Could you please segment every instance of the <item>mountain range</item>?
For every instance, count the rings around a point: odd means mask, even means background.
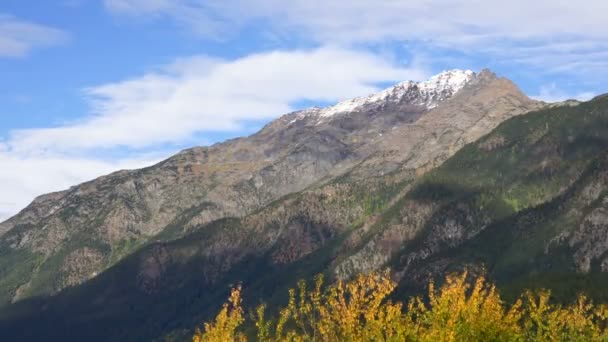
[[[579,291],[586,291],[599,300],[608,300],[601,289],[608,279],[608,201],[606,183],[608,179],[608,97],[602,95],[588,102],[569,101],[551,104],[530,99],[510,81],[487,70],[477,72],[451,69],[422,82],[403,82],[375,94],[341,102],[328,108],[313,108],[286,114],[254,134],[207,147],[194,147],[146,169],[117,172],[66,190],[39,197],[18,214],[0,225],[0,335],[11,340],[57,339],[124,340],[182,339],[220,306],[232,284],[242,283],[251,305],[264,301],[271,304],[284,301],[285,290],[298,280],[322,272],[332,279],[347,279],[359,273],[390,269],[402,295],[418,292],[429,280],[463,269],[490,275],[506,294],[530,287],[552,287],[557,300],[570,298]]]

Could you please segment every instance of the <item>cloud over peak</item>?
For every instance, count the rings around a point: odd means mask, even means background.
[[[294,109],[291,105],[302,100],[327,101],[333,102],[378,91],[378,83],[422,79],[427,75],[422,68],[403,65],[367,52],[330,47],[309,50],[275,51],[250,55],[234,60],[219,60],[203,56],[180,59],[161,69],[132,79],[93,87],[86,91],[93,104],[93,113],[76,123],[57,127],[13,131],[7,143],[12,151],[29,154],[44,151],[56,152],[119,147],[142,148],[159,144],[183,141],[200,132],[234,131],[246,122],[271,119]]]

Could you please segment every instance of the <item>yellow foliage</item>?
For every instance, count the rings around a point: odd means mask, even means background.
[[[401,304],[393,304],[385,299],[393,291],[395,284],[385,275],[361,275],[352,281],[347,283],[340,281],[322,292],[323,276],[316,276],[314,286],[309,292],[304,281],[298,282],[298,291],[291,289],[287,307],[280,311],[279,318],[274,329],[267,326],[263,335],[258,335],[258,340],[263,341],[375,341],[396,338],[399,334],[399,330],[389,325],[401,317],[402,309]],[[257,327],[263,325],[258,314]],[[258,312],[264,311],[258,307]]]
[[[478,341],[608,341],[608,307],[604,305],[593,305],[585,296],[580,296],[575,304],[565,307],[551,304],[549,291],[526,292],[512,305],[507,305],[503,302],[494,285],[488,283],[482,275],[472,282],[468,282],[466,273],[448,276],[444,285],[436,289],[434,283],[430,282],[427,301],[417,297],[411,299],[406,307],[387,299],[397,285],[389,278],[389,273],[361,275],[348,282],[339,281],[332,286],[324,287],[322,275],[316,276],[310,290],[305,281],[300,281],[296,289],[290,289],[288,304],[279,310],[276,319],[266,319],[266,305],[259,306],[251,315],[252,321],[246,325],[255,326],[255,340],[264,342],[295,341]],[[241,331],[244,321],[239,288],[233,290],[228,302],[221,309],[213,323],[205,323],[204,332],[196,331],[193,342],[212,341],[247,341],[246,337]]]
[[[410,311],[414,310],[418,318],[416,322],[418,339],[425,341],[491,341],[509,340],[508,336],[518,335],[520,331],[518,323],[522,316],[520,301],[517,302],[507,311],[494,286],[486,283],[484,277],[479,277],[472,286],[466,281],[467,273],[448,276],[445,285],[437,292],[432,282],[429,286],[429,303],[426,307],[419,298],[414,298],[416,306],[410,308]]]
[[[198,329],[193,337],[193,342],[243,342],[247,340],[243,334],[237,331],[244,321],[243,312],[241,305],[242,300],[240,295],[241,289],[238,287],[231,291],[228,303],[224,304],[222,308],[216,317],[213,323],[204,323],[204,333]]]

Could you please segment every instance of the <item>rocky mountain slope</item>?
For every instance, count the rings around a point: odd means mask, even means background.
[[[581,290],[602,301],[608,300],[603,290],[607,284],[608,244],[606,207],[608,160],[608,97],[604,96],[583,104],[550,108],[509,120],[481,140],[464,148],[440,167],[424,176],[406,198],[404,203],[415,203],[431,208],[424,225],[408,227],[402,224],[393,230],[412,229],[416,231],[414,240],[401,239],[402,249],[394,255],[394,268],[402,278],[404,289],[427,278],[429,274],[440,274],[465,267],[472,269],[486,268],[502,286],[513,291],[528,287],[547,287],[553,289],[555,298],[571,298]],[[412,213],[403,212],[392,219],[405,223]]]
[[[76,285],[98,274],[137,249],[153,241],[168,241],[185,235],[221,218],[245,216],[290,193],[295,193],[348,172],[361,179],[404,170],[421,173],[440,163],[465,144],[475,140],[509,117],[523,113],[542,105],[527,98],[512,83],[485,70],[478,74],[468,71],[452,70],[438,75],[425,82],[405,82],[370,96],[346,101],[325,109],[314,108],[285,115],[265,127],[257,134],[208,147],[200,147],[186,150],[163,162],[143,170],[121,171],[63,191],[39,197],[19,214],[0,225],[0,302],[9,302],[36,295],[53,294],[66,287]]]
[[[206,148],[197,148],[183,152],[158,165],[143,170],[119,172],[64,192],[43,197],[3,225],[0,241],[0,283],[5,301],[51,293],[100,274],[82,285],[68,289],[51,298],[26,300],[1,311],[7,332],[30,323],[33,311],[41,317],[35,331],[21,330],[34,335],[42,333],[65,337],[66,331],[75,336],[105,340],[153,338],[191,328],[224,298],[227,284],[243,281],[254,298],[274,300],[276,291],[292,284],[298,278],[323,271],[337,277],[385,267],[414,240],[438,207],[409,199],[425,173],[436,167],[467,144],[475,141],[509,118],[545,106],[526,97],[511,82],[485,70],[479,73],[457,71],[445,72],[423,83],[405,82],[373,96],[347,101],[326,109],[315,108],[286,115],[274,121],[257,134]],[[112,330],[94,332],[89,328],[112,326]]]

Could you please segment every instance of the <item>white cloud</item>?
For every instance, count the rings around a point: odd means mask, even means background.
[[[282,36],[286,35],[323,44],[334,44],[345,45],[391,41],[416,41],[427,47],[439,47],[458,50],[470,55],[486,54],[496,61],[517,62],[541,67],[549,72],[582,73],[592,74],[603,68],[605,76],[608,65],[597,53],[606,51],[608,38],[606,15],[608,11],[608,2],[601,0],[588,0],[581,3],[564,0],[518,0],[506,1],[436,0],[414,1],[388,0],[294,0],[287,2],[280,0],[155,0],[105,0],[106,6],[111,12],[119,15],[160,16],[171,18],[206,38],[221,39],[234,35],[252,23],[266,23]]]
[[[375,92],[377,82],[396,81],[425,78],[426,73],[418,67],[406,67],[366,52],[325,47],[312,50],[278,51],[251,55],[231,61],[214,60],[203,56],[181,59],[168,66],[137,78],[91,88],[86,91],[94,101],[94,111],[91,116],[73,124],[54,128],[32,129],[13,131],[8,143],[13,151],[22,154],[60,152],[101,148],[127,147],[140,148],[157,144],[183,141],[198,132],[211,131],[225,131],[237,129],[249,120],[269,119],[291,111],[293,102],[302,100],[334,101]]]
[[[10,153],[4,152],[0,148],[0,186],[2,190],[0,194],[0,223],[14,214],[27,205],[37,196],[42,194],[66,189],[71,186],[120,169],[140,168],[154,163],[158,158],[129,159],[113,161],[107,161],[83,158],[53,157],[39,157],[33,158],[23,157]]]
[[[65,42],[68,38],[68,34],[62,30],[34,23],[21,20],[11,15],[0,13],[0,57],[20,57],[28,54],[32,49],[59,44]]]
[[[540,88],[538,95],[531,96],[532,98],[543,101],[552,103],[553,102],[559,102],[572,99],[582,101],[588,101],[598,94],[591,92],[582,92],[574,94],[569,94],[558,88],[555,83],[550,83],[552,84],[545,85]]]

